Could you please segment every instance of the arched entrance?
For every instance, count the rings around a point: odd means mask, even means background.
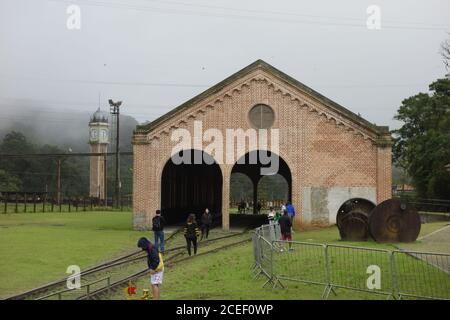
[[[180,158],[186,157],[186,153],[190,153],[191,162],[178,164],[174,163],[171,157],[167,162],[164,167],[161,180],[161,210],[163,215],[169,223],[177,223],[185,220],[190,213],[195,213],[199,219],[205,208],[209,208],[210,212],[215,216],[219,217],[221,215],[222,197],[222,184],[223,182],[221,170],[219,166],[210,155],[200,150],[184,150],[179,153]],[[193,160],[195,159],[201,159],[201,164]]]
[[[257,214],[259,210],[258,201],[261,205],[270,203],[270,198],[271,194],[268,195],[263,192],[258,192],[259,188],[264,185],[265,190],[271,187],[282,189],[272,194],[284,194],[283,199],[278,199],[277,203],[283,201],[291,201],[292,195],[292,178],[290,169],[286,162],[279,156],[269,151],[261,150],[263,151],[257,150],[246,154],[239,159],[234,165],[231,172],[231,176],[241,174],[246,176],[250,179],[252,187],[251,200],[251,210],[253,214]],[[278,164],[275,168],[266,159],[275,159],[276,156]],[[236,193],[231,188],[236,188],[236,185],[230,183],[230,195]]]
[[[249,206],[253,198],[253,182],[245,173],[236,172],[231,174],[230,179],[230,213],[233,214],[237,213],[239,214],[243,214],[247,213],[251,210]]]
[[[282,204],[286,204],[286,202],[290,201],[290,188],[289,184],[287,180],[283,175],[279,174],[274,175],[262,176],[258,183],[257,190],[257,196],[258,200],[262,203],[263,212],[267,210],[267,212],[270,207],[274,207],[276,210],[280,209]]]

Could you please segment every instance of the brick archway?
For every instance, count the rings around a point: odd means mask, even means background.
[[[219,165],[214,161],[210,155],[202,151],[192,149],[188,150],[184,150],[181,152],[190,152],[192,161],[189,163],[175,164],[171,157],[163,167],[161,181],[161,209],[163,216],[167,219],[169,223],[176,223],[184,221],[190,213],[194,213],[199,218],[203,211],[208,207],[212,214],[218,216],[221,214],[222,200],[222,188],[223,182],[222,173]],[[193,159],[199,155],[207,162],[198,163],[194,163]]]
[[[247,153],[238,160],[232,167],[231,174],[237,173],[241,173],[247,175],[253,183],[253,203],[258,203],[258,187],[259,181],[266,175],[261,174],[261,168],[267,168],[271,166],[267,164],[266,165],[264,160],[260,159],[260,155],[259,151],[267,152],[267,157],[277,157],[278,161],[278,169],[272,173],[274,174],[278,174],[282,176],[286,181],[288,186],[288,201],[292,201],[292,174],[290,169],[288,165],[284,159],[278,155],[270,151],[262,150],[255,150]],[[254,213],[256,213],[256,206],[253,207]]]

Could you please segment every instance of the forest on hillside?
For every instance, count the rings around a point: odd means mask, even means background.
[[[14,124],[0,126],[0,154],[46,154],[53,153],[64,154],[89,152],[89,134],[88,125],[90,117],[89,113],[76,113],[70,114],[70,123],[63,120],[69,116],[64,114],[64,119],[56,113],[52,118],[52,122],[48,123],[25,119],[15,120]],[[56,159],[48,158],[25,157],[18,159],[10,159],[0,158],[0,191],[47,192],[52,195],[56,192],[57,169]],[[62,158],[61,171],[61,191],[63,196],[89,196],[89,157],[71,157]],[[134,118],[122,114],[120,120],[121,135],[119,144],[121,153],[132,151],[131,139],[133,130],[138,123]],[[132,156],[121,156],[120,161],[122,195],[131,194],[132,182]],[[114,190],[114,157],[108,157],[108,197],[111,197]],[[115,149],[114,133],[114,127],[110,131],[111,136],[108,151],[113,153]]]

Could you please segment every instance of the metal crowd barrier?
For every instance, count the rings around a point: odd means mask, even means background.
[[[408,298],[441,299],[450,299],[450,254],[445,254],[398,250],[392,253],[393,258],[394,278],[397,294],[400,299],[404,297]]]
[[[276,279],[274,283],[281,282],[280,280],[294,281],[307,283],[327,285],[326,262],[324,251],[324,245],[300,242],[291,242],[291,249],[285,241],[278,240],[273,242],[274,247],[273,262],[273,275]]]
[[[325,245],[325,254],[327,261],[328,282],[326,290],[323,297],[328,298],[331,291],[335,288],[341,288],[377,294],[383,294],[389,297],[393,297],[392,290],[391,252],[387,250],[369,248],[338,245]],[[377,277],[376,279],[369,276]]]
[[[275,287],[279,285],[284,288],[283,282],[293,281],[324,286],[323,298],[327,299],[331,293],[337,294],[335,289],[340,288],[373,294],[384,295],[388,298],[450,299],[450,254],[399,250],[390,250],[332,244],[327,245],[312,243],[280,240],[280,229],[278,224],[261,226],[255,230],[252,236],[253,242],[253,251],[255,260],[254,269],[256,276],[263,275],[268,278],[263,287],[270,283]]]

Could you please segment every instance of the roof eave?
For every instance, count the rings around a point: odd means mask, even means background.
[[[148,134],[161,123],[198,102],[220,91],[228,85],[240,78],[258,69],[261,69],[276,76],[287,84],[295,87],[313,97],[337,112],[345,116],[362,127],[368,130],[377,136],[384,136],[389,132],[389,128],[385,126],[376,126],[363,118],[344,107],[326,97],[283,72],[270,65],[262,60],[258,60],[242,69],[220,82],[163,115],[151,122],[146,124],[137,126],[133,133],[134,135],[143,134]]]

